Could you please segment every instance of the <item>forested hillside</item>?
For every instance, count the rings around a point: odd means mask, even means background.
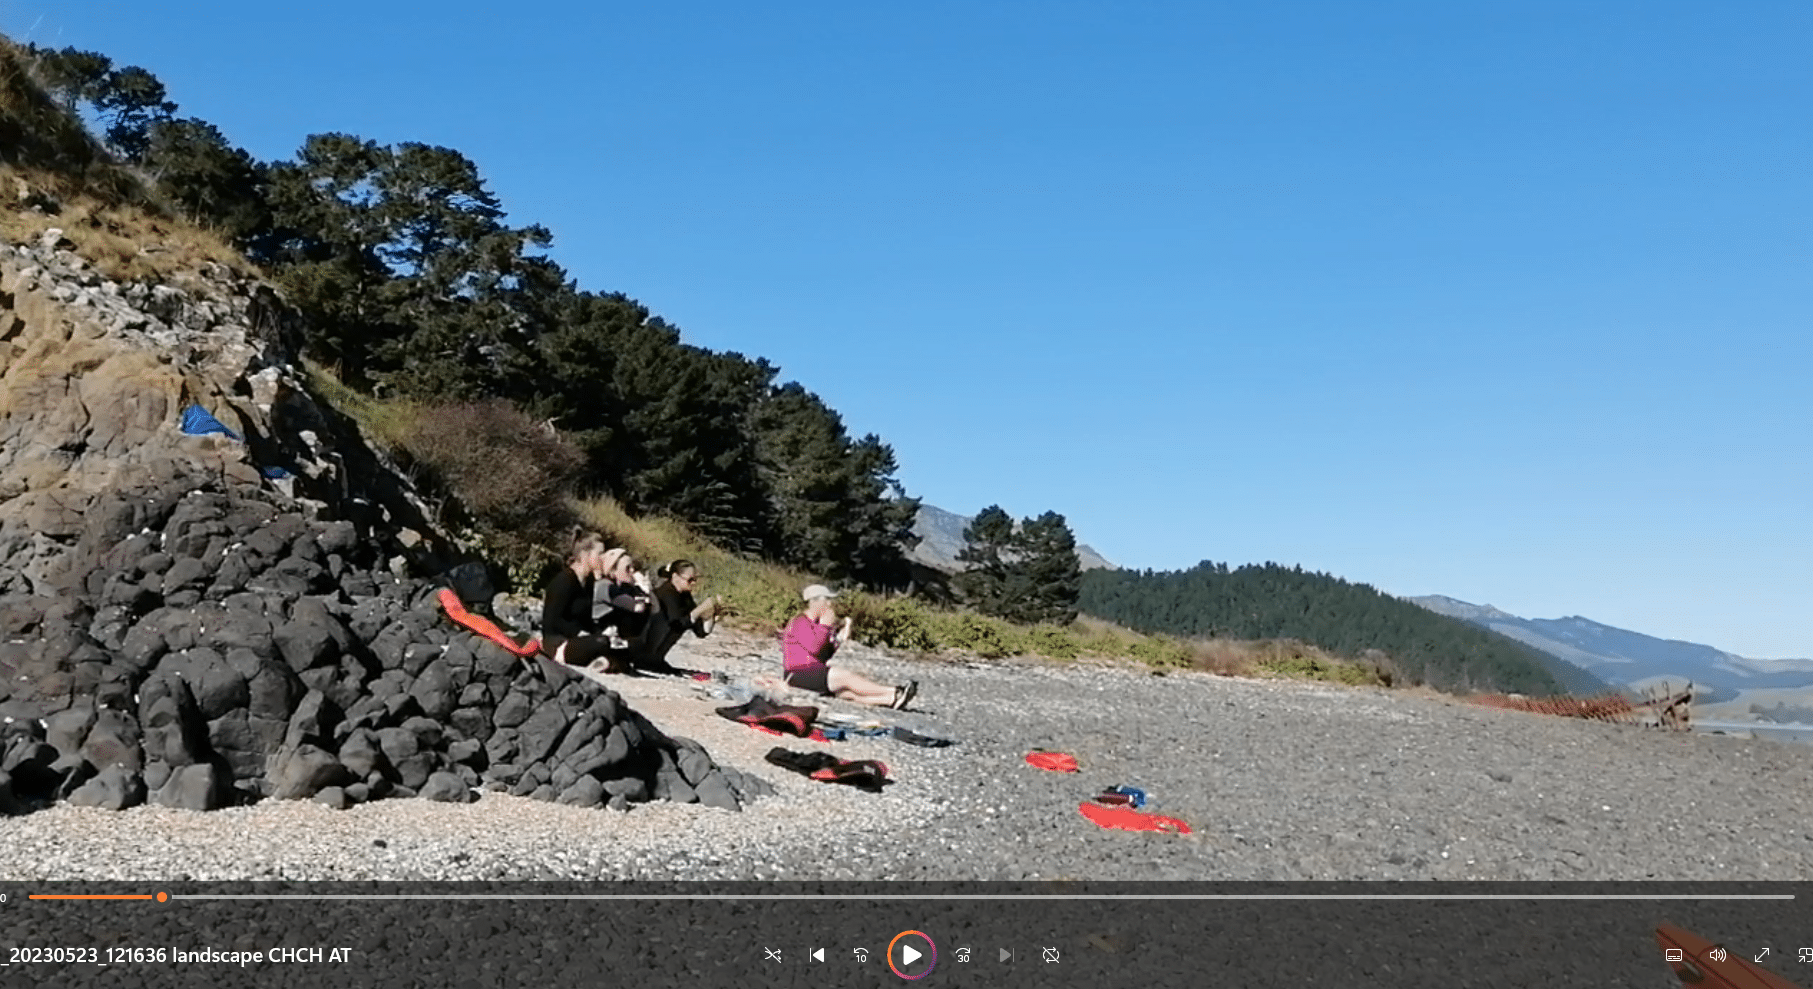
[[[1347,657],[1360,657],[1373,650],[1384,653],[1399,672],[1441,690],[1469,689],[1545,695],[1565,692],[1535,651],[1514,641],[1379,592],[1372,587],[1272,563],[1230,568],[1206,561],[1187,571],[1173,572],[1091,570],[1083,574],[1079,606],[1083,612],[1148,633],[1241,639],[1296,639]]]
[[[159,79],[144,67],[115,65],[102,53],[29,47],[12,50],[41,86],[100,135],[108,153],[151,186],[158,200],[245,254],[309,318],[304,353],[360,392],[439,405],[501,398],[583,453],[578,479],[585,492],[611,496],[636,515],[671,515],[716,543],[833,579],[879,587],[904,586],[917,502],[903,494],[892,449],[877,436],[851,437],[837,412],[766,360],[685,345],[679,330],[624,293],[581,289],[547,254],[552,238],[543,226],[513,222],[475,164],[455,149],[416,143],[386,145],[341,132],[309,135],[291,159],[258,162],[207,121],[183,116]],[[105,274],[124,279],[145,278],[148,258],[129,248]],[[46,215],[72,216],[64,203],[44,202]]]

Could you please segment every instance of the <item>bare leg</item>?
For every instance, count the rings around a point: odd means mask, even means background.
[[[892,706],[896,695],[896,688],[882,685],[848,670],[832,667],[827,673],[827,684],[832,694],[841,699],[873,706]]]

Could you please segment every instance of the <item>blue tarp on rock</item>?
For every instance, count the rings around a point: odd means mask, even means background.
[[[184,433],[191,435],[223,434],[238,442],[245,442],[241,436],[225,425],[199,404],[192,404],[182,414],[181,428]],[[279,467],[261,467],[260,474],[267,479],[280,480],[291,476],[289,471]]]
[[[221,422],[199,404],[193,404],[183,412],[181,427],[184,433],[192,435],[205,435],[217,433],[223,434],[237,441],[243,442],[242,437]]]

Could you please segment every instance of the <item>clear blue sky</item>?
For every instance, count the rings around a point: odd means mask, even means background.
[[[705,346],[765,356],[896,449],[908,492],[962,513],[996,502],[1019,516],[1057,509],[1084,539],[1120,565],[1166,570],[1213,561],[1299,563],[1400,594],[1442,593],[1537,618],[1573,614],[1760,657],[1813,656],[1813,342],[1813,2],[1127,2],[443,3],[172,4],[0,0],[0,31],[100,51],[159,74],[180,104],[262,158],[288,157],[312,131],[451,145],[475,159],[517,222],[549,225],[556,258],[587,288],[628,292]]]

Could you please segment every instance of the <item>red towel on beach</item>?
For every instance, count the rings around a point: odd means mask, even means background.
[[[1079,772],[1079,765],[1073,756],[1063,753],[1044,750],[1035,750],[1024,758],[1027,763],[1043,770],[1072,773]]]
[[[1079,810],[1085,818],[1103,828],[1178,834],[1191,834],[1191,830],[1185,822],[1177,819],[1139,811],[1129,807],[1108,807],[1089,800],[1079,804]]]

